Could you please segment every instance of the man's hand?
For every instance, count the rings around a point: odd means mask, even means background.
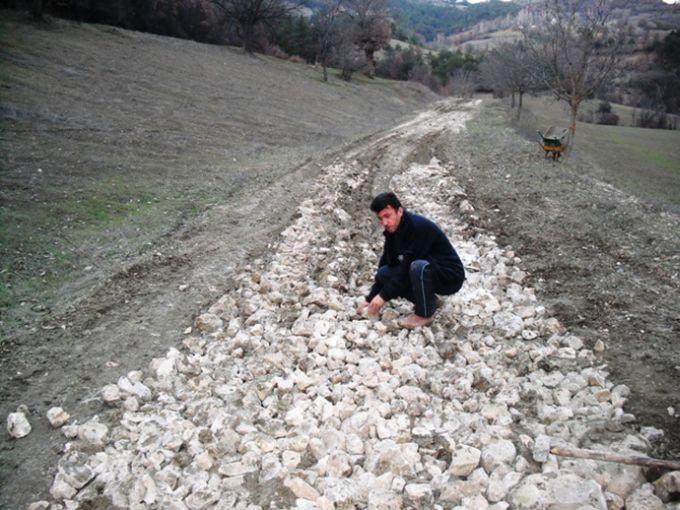
[[[376,295],[367,306],[367,315],[370,317],[376,317],[379,313],[380,310],[385,303],[385,301],[380,295]]]
[[[358,305],[356,313],[358,314],[356,315],[362,316],[365,314],[364,313],[369,305],[369,303],[368,302],[364,300]]]

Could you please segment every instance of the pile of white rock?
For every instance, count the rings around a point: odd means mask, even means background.
[[[680,476],[672,474],[649,485],[640,467],[554,457],[549,447],[563,445],[639,454],[646,451],[658,430],[635,433],[628,424],[636,419],[624,411],[628,388],[610,383],[597,355],[546,313],[525,281],[517,255],[498,246],[491,235],[469,233],[459,207],[475,213],[449,171],[434,159],[427,165],[413,165],[391,183],[404,202],[435,220],[450,235],[468,270],[468,280],[459,294],[446,300],[432,327],[411,331],[398,329],[397,317],[411,311],[410,303],[396,301],[375,322],[354,316],[358,297],[367,292],[380,248],[379,230],[367,227],[372,214],[352,197],[370,185],[370,172],[355,162],[339,161],[318,181],[314,197],[299,206],[299,218],[283,233],[270,258],[253,263],[240,278],[238,291],[226,295],[196,320],[196,334],[185,339],[183,350],[171,349],[165,357],[152,360],[147,372],[131,372],[100,392],[103,401],[120,409],[120,420],[109,424],[97,418],[62,428],[69,438],[51,490],[54,501],[36,503],[34,508],[75,509],[85,501],[106,498],[111,506],[120,508],[225,509],[295,508],[299,509],[504,508],[643,509],[678,508],[667,502],[678,489]]]

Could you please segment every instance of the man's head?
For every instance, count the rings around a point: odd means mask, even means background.
[[[376,196],[371,203],[370,208],[376,214],[384,229],[389,233],[394,233],[398,228],[402,218],[404,210],[397,196],[392,192],[385,192]]]

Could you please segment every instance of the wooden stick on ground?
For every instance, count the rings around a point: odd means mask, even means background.
[[[575,448],[551,447],[550,452],[555,455],[560,456],[589,459],[650,467],[674,470],[680,470],[680,462],[660,459],[655,459],[644,456],[624,455],[613,453],[585,449]]]

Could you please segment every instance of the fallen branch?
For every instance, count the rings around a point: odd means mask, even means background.
[[[644,456],[624,455],[613,453],[584,449],[576,448],[551,447],[550,452],[557,456],[580,458],[596,460],[642,466],[674,470],[680,470],[680,462],[660,459],[655,459]]]

